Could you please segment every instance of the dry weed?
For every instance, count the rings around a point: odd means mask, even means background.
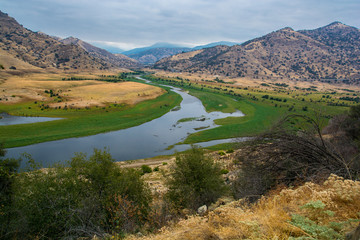
[[[202,217],[198,216],[193,216],[181,221],[176,225],[163,228],[158,234],[142,237],[141,239],[237,239],[287,239],[292,236],[296,237],[301,236],[307,237],[311,236],[299,227],[290,224],[293,214],[298,214],[310,219],[315,219],[317,223],[326,224],[332,222],[342,222],[352,219],[358,219],[360,211],[360,181],[345,180],[335,175],[331,175],[323,184],[315,184],[310,182],[294,189],[289,188],[285,189],[280,189],[261,199],[255,205],[247,205],[244,200],[235,201],[220,207],[211,212],[206,216]],[[310,203],[320,203],[323,208],[321,211],[312,211],[303,206]],[[348,224],[341,231],[342,234],[350,229],[355,224]],[[138,237],[132,236],[128,239],[140,239]],[[334,214],[324,214],[329,212]]]

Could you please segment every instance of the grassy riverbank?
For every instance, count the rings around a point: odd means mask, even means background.
[[[34,107],[34,103],[27,103],[11,105],[4,105],[0,106],[0,112],[7,112],[11,114],[54,117],[62,117],[65,119],[61,120],[39,123],[5,126],[0,126],[0,142],[4,142],[6,148],[22,146],[48,141],[91,135],[110,131],[123,129],[136,126],[161,116],[170,110],[181,102],[181,96],[172,92],[168,92],[155,99],[142,102],[134,106],[112,104],[106,107],[85,109],[70,109],[66,110],[52,109],[48,109],[41,111]]]
[[[183,143],[188,144],[213,140],[240,137],[253,136],[266,130],[278,120],[285,115],[294,113],[318,116],[325,125],[331,116],[342,113],[348,109],[348,105],[338,101],[349,93],[320,92],[315,89],[292,89],[286,88],[284,84],[274,84],[271,90],[266,84],[266,88],[261,89],[257,88],[241,87],[230,84],[216,83],[206,80],[200,81],[192,81],[188,79],[163,77],[147,76],[147,79],[160,83],[176,86],[187,90],[192,95],[200,99],[208,112],[217,111],[228,113],[234,112],[239,109],[246,115],[243,117],[231,117],[215,120],[219,127],[198,132],[190,135]],[[294,123],[294,125],[299,125],[302,123]],[[355,104],[350,101],[349,104]]]

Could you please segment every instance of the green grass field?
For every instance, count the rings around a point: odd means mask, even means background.
[[[267,90],[255,88],[251,89],[245,88],[237,88],[233,86],[220,84],[215,87],[202,82],[201,84],[182,79],[170,78],[160,79],[149,75],[147,78],[154,81],[179,87],[188,90],[190,94],[200,99],[208,112],[215,111],[220,111],[228,113],[240,110],[246,115],[243,117],[230,117],[223,119],[219,119],[214,122],[221,126],[214,128],[201,131],[190,135],[183,143],[188,144],[213,140],[231,138],[253,136],[262,132],[270,127],[280,119],[288,114],[304,114],[321,118],[325,125],[332,116],[345,112],[349,108],[342,102],[337,99],[345,94],[312,91],[306,90],[289,90],[285,88],[276,86],[271,90]]]
[[[192,134],[184,141],[185,144],[221,139],[239,137],[252,136],[263,131],[284,114],[284,109],[276,108],[263,104],[256,104],[245,99],[236,101],[231,97],[222,95],[215,93],[205,93],[191,89],[190,93],[200,99],[204,104],[207,111],[214,111],[233,112],[239,109],[246,115],[243,117],[230,117],[216,120],[215,123],[222,126],[215,128],[202,131]]]
[[[139,125],[146,122],[159,117],[171,110],[175,106],[179,105],[182,99],[180,95],[170,92],[160,96],[155,99],[142,102],[133,107],[120,105],[111,105],[105,108],[98,108],[75,110],[76,109],[60,110],[48,109],[40,111],[34,103],[11,105],[0,105],[0,112],[5,112],[16,115],[56,117],[63,117],[63,120],[59,120],[39,123],[5,126],[0,126],[0,142],[4,143],[6,148],[22,146],[37,143],[67,138],[91,135],[110,131],[123,129]]]

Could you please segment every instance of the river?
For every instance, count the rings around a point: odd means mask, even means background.
[[[207,113],[201,101],[178,88],[171,87],[171,90],[181,95],[183,99],[179,107],[158,118],[138,126],[133,127],[126,129],[99,134],[85,137],[73,138],[41,143],[27,146],[7,149],[7,153],[6,157],[18,157],[25,152],[31,155],[36,162],[40,163],[45,167],[50,166],[57,162],[63,162],[72,158],[76,152],[86,153],[88,156],[92,154],[94,148],[100,149],[107,148],[116,161],[122,161],[146,158],[162,155],[172,154],[176,151],[182,151],[190,148],[190,145],[177,145],[169,150],[168,147],[183,141],[189,134],[197,132],[204,128],[208,129],[216,127],[214,120],[229,117],[240,117],[245,115],[240,111],[232,113],[213,112]],[[211,142],[196,144],[203,147],[231,141],[230,139],[212,141]],[[187,119],[187,121],[177,121]]]

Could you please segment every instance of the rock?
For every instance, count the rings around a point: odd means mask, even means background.
[[[346,234],[346,235],[345,239],[348,240],[360,240],[360,224],[357,228],[350,232]]]
[[[204,206],[199,207],[197,211],[198,214],[200,215],[204,215],[207,211],[207,206],[206,205],[202,205]]]

